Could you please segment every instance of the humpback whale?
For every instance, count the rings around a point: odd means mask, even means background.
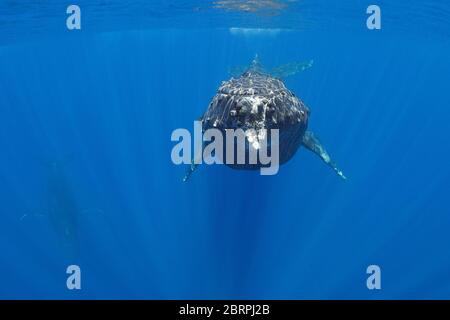
[[[335,172],[340,178],[346,179],[345,175],[337,166],[315,134],[307,129],[310,115],[310,110],[300,98],[287,88],[283,82],[282,78],[304,70],[312,66],[312,61],[305,63],[291,63],[274,69],[270,72],[264,69],[256,56],[249,67],[239,76],[223,82],[210,103],[206,111],[200,119],[203,132],[213,128],[225,133],[228,129],[241,129],[247,132],[250,130],[256,134],[246,136],[248,141],[245,145],[245,152],[248,156],[252,148],[260,146],[255,141],[272,129],[279,129],[279,135],[278,148],[280,165],[290,160],[301,146],[313,152]],[[258,162],[253,164],[234,164],[225,164],[234,169],[256,170],[264,165]],[[198,163],[194,158],[183,180],[187,181],[197,167]],[[270,137],[265,137],[269,146],[271,145]]]
[[[41,161],[46,170],[45,181],[44,209],[37,211],[28,213],[22,216],[21,220],[31,217],[42,217],[46,219],[57,238],[58,244],[62,250],[64,257],[72,261],[79,258],[79,229],[82,215],[90,213],[104,213],[101,209],[91,208],[81,209],[79,206],[79,201],[72,176],[67,168],[68,162],[72,160],[71,156],[60,159],[49,161]]]

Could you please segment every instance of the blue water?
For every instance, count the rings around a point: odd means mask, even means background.
[[[0,298],[67,299],[139,298],[150,299],[441,299],[450,298],[449,136],[450,110],[450,5],[439,1],[378,1],[382,11],[382,30],[370,32],[366,27],[368,1],[287,1],[281,8],[252,12],[221,8],[208,1],[78,1],[82,11],[82,30],[68,31],[65,25],[67,3],[55,0],[43,5],[34,1],[0,2]],[[186,184],[181,181],[187,167],[172,164],[170,135],[175,128],[193,129],[193,121],[203,114],[221,82],[230,78],[229,69],[250,63],[256,53],[266,67],[313,59],[313,67],[284,81],[311,109],[309,128],[315,132],[349,179],[343,182],[313,154],[302,148],[274,177],[220,166],[201,166]],[[66,288],[66,267],[71,264],[80,265],[82,289],[71,291]],[[381,290],[366,289],[366,268],[373,263],[381,267]],[[70,237],[65,236],[66,218],[70,218]],[[56,219],[48,217],[50,209],[57,208]],[[59,172],[52,172],[52,163],[58,163]]]

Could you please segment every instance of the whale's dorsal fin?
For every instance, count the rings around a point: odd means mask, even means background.
[[[249,68],[249,70],[257,71],[261,71],[262,70],[262,66],[259,59],[258,54],[256,54],[254,59],[253,59]]]
[[[250,65],[240,66],[231,67],[229,70],[230,75],[235,78],[237,78],[247,73],[262,73],[267,74],[267,71],[263,68],[261,63],[260,62],[258,55],[256,54],[254,59],[251,61]]]

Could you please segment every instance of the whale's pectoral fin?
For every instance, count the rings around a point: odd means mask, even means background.
[[[199,153],[201,154],[194,155],[196,156],[192,158],[191,163],[183,179],[183,182],[185,182],[189,179],[192,174],[197,168],[201,162],[202,158],[202,152]],[[197,121],[203,121],[203,116],[199,118],[198,117]],[[203,147],[202,145],[202,149],[203,151]]]
[[[183,179],[183,182],[185,182],[189,179],[193,172],[197,169],[198,165],[195,161],[196,160],[192,159],[191,163]]]
[[[327,152],[318,139],[311,131],[306,131],[303,137],[303,139],[302,144],[308,149],[316,154],[329,166],[338,174],[341,178],[346,179],[345,175],[343,173],[336,165],[331,159],[331,158]]]
[[[270,74],[275,77],[280,78],[285,78],[289,76],[292,76],[309,68],[313,66],[313,60],[308,60],[310,61],[300,62],[294,62],[279,66],[270,70]]]

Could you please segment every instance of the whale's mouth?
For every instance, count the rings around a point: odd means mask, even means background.
[[[246,139],[251,147],[257,150],[261,149],[262,146],[268,146],[268,138],[267,129],[249,129],[245,131]]]

